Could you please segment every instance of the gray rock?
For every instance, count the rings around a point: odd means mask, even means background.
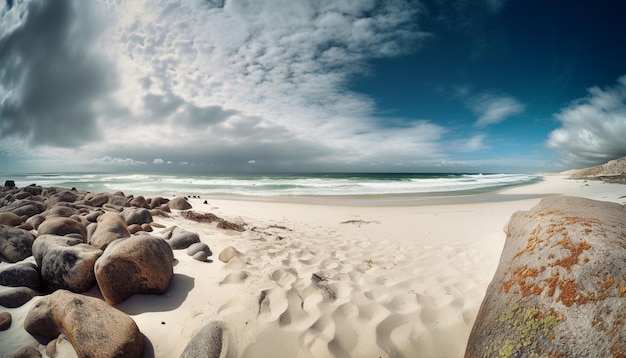
[[[64,290],[60,290],[38,300],[31,308],[25,318],[24,327],[29,333],[43,336],[49,339],[55,339],[62,333],[71,344],[79,357],[141,357],[143,352],[143,337],[133,319],[124,313],[96,298],[75,294]]]
[[[12,315],[8,312],[0,312],[0,331],[4,331],[11,327],[12,320]]]
[[[88,221],[92,223],[98,222],[97,221],[98,217],[102,215],[104,212],[99,209],[94,211],[93,211],[86,215],[85,218]]]
[[[234,339],[234,335],[232,335],[225,324],[219,321],[212,321],[200,329],[190,340],[181,354],[180,358],[206,358],[233,357],[237,356],[236,351],[236,345]]]
[[[15,227],[21,225],[22,222],[20,216],[16,215],[15,213],[9,212],[1,212],[0,215],[0,225],[10,226],[11,227]]]
[[[43,223],[45,220],[46,219],[44,215],[40,214],[37,214],[30,217],[26,220],[26,223],[31,225],[34,229],[37,229],[41,223]]]
[[[45,210],[45,206],[40,202],[35,201],[31,200],[22,200],[16,204],[11,206],[9,211],[21,217],[23,216],[30,217],[41,213]]]
[[[30,262],[25,262],[8,265],[0,269],[0,285],[14,287],[27,287],[36,290],[40,290],[40,276],[36,265]]]
[[[109,202],[109,195],[107,194],[92,194],[85,197],[92,203],[93,207],[101,207]]]
[[[40,186],[33,185],[29,185],[21,189],[24,193],[25,192],[29,193],[34,196],[39,195],[41,195],[43,188]]]
[[[207,258],[212,255],[212,253],[209,247],[206,243],[198,242],[200,243],[195,243],[191,245],[187,248],[187,254],[197,260],[202,261],[206,261]]]
[[[82,243],[80,239],[51,235],[43,235],[38,237],[33,245],[33,255],[41,271],[41,276],[43,283],[53,290],[60,289],[66,289],[78,293],[84,292],[92,288],[96,282],[94,267],[96,261],[102,254],[102,250],[87,244]]]
[[[122,217],[125,221],[127,225],[136,224],[140,225],[149,223],[153,221],[152,217],[149,210],[145,208],[130,207],[123,210],[121,214]]]
[[[126,223],[119,213],[111,212],[106,212],[98,218],[96,229],[89,238],[88,243],[103,250],[112,242],[118,239],[131,237],[127,227]]]
[[[188,231],[176,226],[174,226],[166,229],[161,232],[161,235],[174,250],[185,249],[191,245],[195,243],[199,243],[200,241],[198,234]]]
[[[40,224],[37,230],[38,235],[48,235],[46,234],[62,236],[70,234],[79,234],[85,242],[87,238],[87,234],[86,227],[82,223],[75,220],[71,218],[65,217],[48,217],[45,221]]]
[[[76,214],[77,210],[73,208],[63,205],[56,205],[51,208],[45,211],[43,214],[46,218],[57,217],[71,217],[71,216]]]
[[[106,249],[101,257],[96,261],[95,272],[98,285],[106,301],[111,305],[115,305],[125,300],[135,294],[163,294],[167,289],[173,275],[173,264],[174,256],[171,248],[163,239],[146,235],[140,235],[112,242]],[[125,277],[121,281],[120,277]]]
[[[188,202],[186,198],[182,197],[176,197],[169,201],[168,205],[170,209],[177,210],[187,210],[192,208],[192,205]]]
[[[134,207],[140,208],[144,208],[148,209],[150,208],[145,197],[141,196],[138,196],[134,198],[129,202],[129,206]]]
[[[626,224],[626,211],[622,205],[572,197],[552,197],[543,200],[529,211],[514,213],[505,229],[507,237],[498,268],[485,296],[468,341],[465,357],[523,357],[527,356],[598,357],[614,356],[614,352],[626,352],[626,322],[623,318],[626,314]]]
[[[42,356],[41,354],[35,346],[31,345],[22,348],[15,353],[8,357],[11,358],[41,358]]]
[[[161,197],[155,197],[149,200],[149,208],[152,209],[158,208],[163,205],[167,204],[169,201],[169,199]]]
[[[16,228],[0,225],[0,253],[8,262],[18,262],[32,255],[32,245],[35,239],[34,235],[28,231]]]
[[[37,292],[32,289],[25,287],[0,287],[0,306],[8,308],[15,308],[20,307],[37,295]]]

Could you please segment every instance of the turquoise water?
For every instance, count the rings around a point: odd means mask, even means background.
[[[0,174],[0,180],[14,180],[19,187],[35,184],[46,187],[53,186],[78,189],[96,192],[112,192],[121,191],[127,194],[146,195],[224,195],[251,196],[352,196],[373,195],[436,194],[459,195],[496,190],[506,187],[529,184],[540,180],[537,176],[522,174],[450,174],[430,173],[426,174],[364,173],[329,174],[283,174],[261,175],[188,175],[154,174],[66,173],[52,173],[40,174]]]

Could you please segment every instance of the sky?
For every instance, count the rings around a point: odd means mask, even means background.
[[[95,0],[5,0],[0,3],[0,172],[58,172],[73,171],[211,173],[254,172],[545,172],[595,165],[626,155],[626,25],[626,2],[619,0],[588,1],[490,0]]]

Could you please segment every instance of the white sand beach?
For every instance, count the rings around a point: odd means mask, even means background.
[[[577,181],[547,174],[542,182],[492,193],[462,196],[432,197],[243,199],[205,197],[190,199],[194,211],[213,213],[227,220],[246,224],[244,233],[220,229],[214,225],[190,221],[174,213],[170,218],[156,217],[154,221],[167,227],[175,225],[197,233],[213,252],[208,262],[199,262],[187,255],[185,250],[175,250],[174,276],[166,295],[136,295],[116,306],[134,319],[146,339],[145,357],[179,357],[186,345],[197,331],[212,320],[226,323],[227,357],[462,357],[475,318],[488,285],[496,269],[505,238],[503,228],[514,211],[529,209],[548,195],[571,195],[622,203],[626,202],[626,186],[595,181]],[[36,340],[23,329],[24,318],[30,306],[40,298],[36,297],[18,309],[2,309],[12,314],[13,322],[9,330],[0,333],[0,356],[7,356]],[[225,264],[218,260],[218,254],[228,246],[232,246],[244,254]],[[71,346],[60,344],[60,356],[71,356]],[[88,294],[100,296],[95,287]],[[40,345],[41,352],[45,357],[45,345]]]

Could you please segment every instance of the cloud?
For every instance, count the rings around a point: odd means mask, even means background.
[[[370,60],[397,56],[418,49],[429,35],[419,30],[421,4],[413,0],[367,1],[329,1],[239,0],[235,1],[103,0],[95,10],[93,2],[73,0],[48,1],[24,0],[0,11],[0,138],[23,141],[21,154],[61,147],[79,149],[72,152],[55,150],[57,162],[85,163],[94,158],[112,158],[102,164],[119,165],[128,158],[135,162],[157,164],[182,163],[197,170],[245,170],[252,167],[262,170],[341,170],[365,168],[376,162],[381,170],[393,170],[395,165],[410,166],[426,161],[446,160],[446,129],[426,119],[412,118],[395,119],[377,118],[374,100],[349,89],[350,80],[371,70],[368,66]],[[482,137],[469,138],[466,149],[481,149]],[[252,157],[256,165],[247,165]]]
[[[62,147],[74,147],[99,138],[97,105],[116,84],[115,74],[107,71],[107,64],[103,57],[96,54],[93,47],[97,44],[99,22],[95,19],[90,2],[78,1],[21,1],[16,3],[7,2],[7,7],[0,10],[0,138],[16,137],[23,138],[33,145],[50,145]]]
[[[502,122],[509,117],[522,113],[525,109],[524,105],[514,98],[509,96],[501,96],[490,94],[482,94],[471,99],[469,103],[470,109],[479,117],[475,123],[475,126],[481,127]]]
[[[135,160],[131,158],[121,158],[117,157],[113,158],[113,157],[106,156],[104,157],[93,160],[93,164],[104,165],[115,165],[130,166],[145,165],[147,162],[139,161]]]
[[[561,126],[551,132],[547,141],[547,146],[559,152],[561,156],[562,165],[569,167],[579,167],[599,164],[626,155],[626,75],[620,77],[615,85],[605,88],[593,87],[588,89],[588,95],[571,103],[554,116]]]

